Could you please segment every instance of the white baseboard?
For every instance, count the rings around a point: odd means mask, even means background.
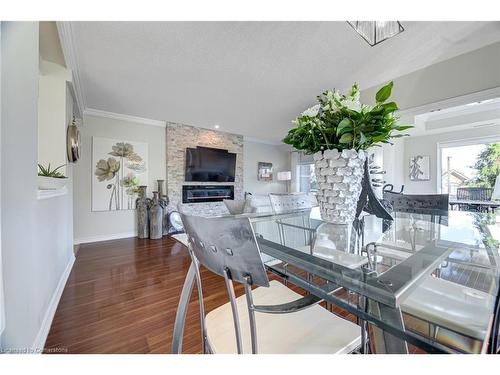
[[[74,244],[76,245],[86,243],[97,242],[111,240],[124,238],[135,237],[137,236],[137,233],[133,232],[123,232],[121,233],[120,233],[105,235],[92,236],[79,238],[75,238],[74,240]]]
[[[32,347],[33,353],[41,353],[43,350],[57,307],[61,297],[68,278],[72,269],[75,259],[74,255],[72,253],[70,259],[62,275],[51,299],[43,320],[42,324],[39,330]]]

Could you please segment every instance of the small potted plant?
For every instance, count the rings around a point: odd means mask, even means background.
[[[355,83],[347,95],[343,95],[336,91],[328,90],[318,97],[318,104],[306,110],[292,122],[297,126],[289,131],[283,142],[303,151],[307,154],[312,154],[315,162],[315,172],[318,183],[317,198],[323,220],[330,223],[347,224],[354,221],[357,203],[361,190],[361,183],[367,159],[366,149],[385,143],[390,143],[389,139],[405,136],[401,132],[413,126],[400,126],[394,113],[398,108],[395,102],[388,102],[393,86],[391,81],[376,93],[376,104],[373,106],[361,105],[359,88]]]
[[[42,164],[38,164],[38,188],[41,190],[55,190],[63,188],[66,185],[68,178],[58,170],[66,165],[64,164],[52,170],[51,169],[50,162],[46,168]]]

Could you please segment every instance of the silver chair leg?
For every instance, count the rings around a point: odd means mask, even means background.
[[[177,310],[176,315],[174,326],[172,344],[172,354],[182,354],[182,349],[183,337],[185,322],[186,314],[194,283],[195,277],[195,264],[192,262],[190,266],[184,283],[179,302]]]
[[[244,285],[247,304],[249,316],[250,330],[251,334],[252,354],[257,354],[258,350],[257,339],[255,312],[253,306],[253,299],[251,287],[251,278],[247,276],[247,281]]]
[[[232,311],[235,331],[236,341],[237,350],[238,354],[243,354],[242,346],[241,333],[239,318],[234,290],[232,282],[230,275],[226,268],[224,271],[224,277]]]
[[[195,278],[197,286],[198,294],[199,305],[200,321],[202,340],[202,354],[208,354],[207,347],[207,336],[205,318],[205,312],[204,305],[202,288],[201,277],[199,269],[199,264],[194,254],[190,254],[192,255],[192,260],[195,265]]]

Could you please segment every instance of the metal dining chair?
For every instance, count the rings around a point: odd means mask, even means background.
[[[439,278],[441,266],[436,269],[436,277],[430,276],[407,298],[401,303],[401,309],[405,316],[405,322],[411,326],[413,331],[429,336],[433,339],[457,350],[473,353],[478,353],[484,350],[484,345],[481,341],[489,322],[488,311],[491,311],[492,299],[488,294]],[[390,201],[395,211],[399,212],[431,215],[430,242],[434,239],[434,225],[436,221],[440,224],[446,224],[448,213],[448,194],[420,195],[408,195],[393,193],[387,190],[383,196]],[[482,303],[476,311],[471,311],[468,303],[476,298]],[[383,250],[384,244],[378,244],[378,253],[387,254]],[[404,260],[410,254],[400,250],[399,254],[404,255]],[[412,240],[412,249],[415,253],[415,239]],[[465,331],[456,327],[468,327]],[[412,234],[416,235],[417,227]],[[459,315],[457,311],[463,312]]]
[[[227,217],[209,218],[184,215],[182,217],[188,238],[188,247],[192,263],[185,282],[177,313],[172,346],[174,353],[180,353],[182,349],[183,323],[194,281],[197,285],[201,324],[203,353],[349,353],[360,345],[361,334],[360,327],[329,312],[317,304],[322,301],[311,295],[303,297],[276,281],[269,282],[252,226],[248,218]],[[203,300],[202,283],[200,269],[201,264],[210,271],[224,278],[229,302],[206,314]],[[236,298],[232,282],[243,284],[245,292],[244,296]]]
[[[269,196],[273,210],[277,214],[289,212],[296,210],[306,209],[314,207],[314,201],[313,197],[305,193],[270,193]]]
[[[443,194],[413,195],[396,193],[389,191],[383,191],[383,198],[389,202],[392,206],[393,211],[398,212],[416,213],[434,215],[448,215],[449,194]]]
[[[313,197],[305,193],[288,193],[282,194],[270,193],[269,197],[274,214],[284,214],[301,210],[305,210],[304,214],[293,218],[293,222],[286,221],[283,219],[277,221],[281,244],[285,246],[289,245],[301,251],[311,253],[312,255],[312,247],[314,242],[314,238],[316,230],[312,228],[309,216],[310,212],[314,205]],[[291,243],[287,240],[286,234],[287,232],[286,227],[291,231],[296,230],[303,235],[300,244],[296,243],[297,239]]]

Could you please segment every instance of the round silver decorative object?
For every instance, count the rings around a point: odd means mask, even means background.
[[[184,232],[184,229],[182,221],[180,214],[176,211],[173,211],[168,214],[169,228],[169,234],[181,233]]]
[[[67,131],[67,155],[69,162],[76,162],[80,157],[80,133],[76,125],[75,119],[73,119],[72,124],[68,126]]]

